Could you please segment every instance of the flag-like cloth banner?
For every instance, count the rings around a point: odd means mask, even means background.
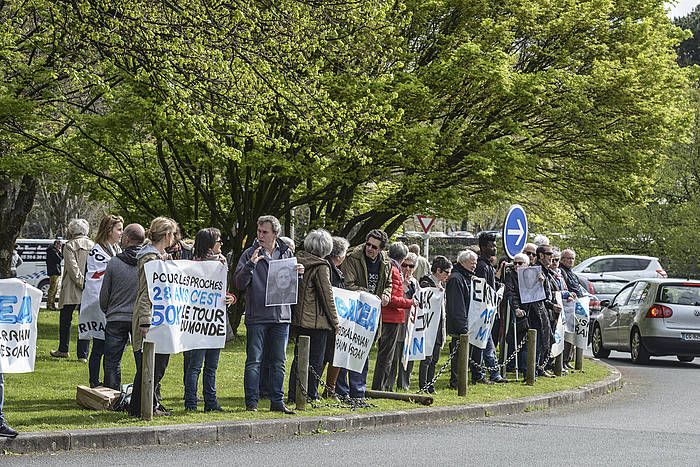
[[[554,302],[562,308],[557,320],[552,343],[550,356],[553,358],[561,354],[564,349],[564,337],[565,329],[563,305],[562,295],[560,291],[556,291],[554,298]]]
[[[473,277],[471,290],[470,303],[468,314],[468,324],[469,344],[484,350],[487,344],[495,318],[498,305],[498,294],[483,278]]]
[[[345,290],[333,287],[333,292],[336,309],[338,314],[339,322],[336,338],[333,365],[340,368],[345,368],[352,371],[361,372],[368,357],[379,324],[381,301],[377,296],[364,292]]]
[[[566,325],[565,340],[576,347],[584,349],[587,347],[590,316],[589,308],[590,300],[590,296],[582,296],[573,301],[568,301],[564,303],[564,310]]]
[[[0,284],[0,373],[25,373],[34,371],[36,353],[37,325],[39,310],[43,294],[40,290],[19,279],[1,279]]]
[[[95,244],[87,257],[84,289],[82,295],[78,323],[78,329],[79,339],[89,339],[94,338],[104,340],[105,338],[104,331],[106,323],[105,313],[101,310],[99,300],[103,278],[107,265],[112,258],[99,244]]]
[[[402,362],[405,370],[409,361],[423,360],[432,355],[439,328],[444,296],[444,292],[436,287],[420,288],[415,295],[419,305],[410,309],[403,349]]]
[[[178,260],[176,261],[149,261],[144,266],[149,294],[152,304],[152,323],[145,340],[155,343],[155,353],[172,354],[195,349],[224,348],[226,336],[226,313],[225,296],[227,288],[227,268],[218,261],[200,261]]]

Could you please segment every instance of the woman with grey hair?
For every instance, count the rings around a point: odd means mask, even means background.
[[[292,323],[296,335],[294,357],[290,373],[288,399],[288,403],[296,400],[297,361],[298,353],[298,336],[310,336],[309,364],[314,370],[309,373],[308,378],[303,384],[307,389],[307,397],[312,400],[318,399],[318,377],[322,374],[327,339],[330,332],[335,333],[338,326],[338,317],[332,291],[330,265],[324,258],[332,252],[333,242],[330,233],[322,229],[317,229],[310,232],[304,240],[304,251],[297,253],[297,261],[304,265],[304,273],[299,286],[299,297],[296,307],[293,312]]]
[[[60,313],[59,326],[59,345],[57,350],[51,350],[50,355],[57,358],[69,358],[69,351],[70,331],[74,311],[81,302],[85,279],[86,264],[88,255],[94,244],[88,237],[89,231],[89,223],[84,219],[73,219],[68,226],[68,236],[70,240],[64,245],[64,270],[59,302]],[[77,345],[77,358],[82,362],[87,363],[89,340],[83,340],[79,339]]]
[[[372,385],[372,389],[386,391],[392,389],[391,367],[394,358],[395,350],[401,329],[405,322],[406,312],[415,304],[414,300],[404,296],[403,277],[401,270],[401,264],[408,254],[408,248],[403,242],[395,242],[389,248],[389,257],[391,261],[391,297],[388,304],[381,307],[381,332],[377,357]]]

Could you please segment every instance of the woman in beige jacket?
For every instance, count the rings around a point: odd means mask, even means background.
[[[85,282],[85,274],[87,257],[94,244],[88,237],[89,225],[85,219],[73,219],[68,226],[68,236],[70,240],[64,245],[64,270],[59,302],[60,315],[59,330],[59,348],[50,352],[51,356],[58,358],[69,358],[69,346],[71,326],[74,311],[81,302],[82,294]],[[89,346],[89,340],[79,340],[77,344],[77,357],[80,361],[87,362]]]

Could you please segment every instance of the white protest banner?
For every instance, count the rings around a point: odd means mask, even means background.
[[[571,300],[571,301],[568,300],[563,303],[564,308],[563,315],[564,313],[565,330],[564,337],[565,341],[572,345],[575,345],[575,321],[575,313],[576,301]]]
[[[105,340],[104,331],[106,323],[106,318],[100,307],[99,299],[102,282],[107,265],[112,258],[99,244],[95,244],[87,257],[84,289],[82,295],[78,323],[78,329],[79,339],[88,339],[95,338]]]
[[[431,356],[439,332],[441,332],[440,325],[441,318],[444,299],[444,291],[435,287],[422,288],[416,293],[416,298],[419,303],[419,307],[423,310],[422,320],[424,321],[424,333],[425,341],[423,347],[425,356]]]
[[[559,313],[554,332],[553,341],[552,343],[550,356],[555,357],[562,353],[564,349],[564,328],[565,330],[564,321],[564,314],[563,310]],[[560,291],[556,291],[554,295],[554,303],[562,307],[563,307],[562,295]]]
[[[537,302],[546,298],[543,283],[540,279],[542,275],[541,265],[523,268],[519,268],[517,271],[519,287],[519,291],[522,304]]]
[[[266,306],[287,305],[292,305],[297,303],[298,286],[298,275],[296,271],[297,259],[295,257],[285,259],[268,261],[269,266],[266,287]]]
[[[469,322],[468,325],[469,343],[481,349],[486,347],[491,331],[496,314],[497,300],[496,292],[483,278],[473,277],[472,282],[470,302],[468,317]]]
[[[357,372],[361,372],[368,357],[379,324],[381,301],[378,297],[368,293],[341,289],[333,287],[333,292],[335,304],[339,319],[339,324],[337,333],[333,363],[334,366]]]
[[[421,315],[421,324],[423,321],[423,310],[418,308],[419,307],[412,306],[408,312],[408,320],[406,326],[406,331],[403,346],[402,359],[402,363],[404,370],[407,370],[408,362],[412,360],[421,360],[425,359],[424,338],[424,328],[422,323],[420,329],[417,329],[417,316],[419,312]]]
[[[0,284],[0,373],[25,373],[34,371],[36,352],[37,326],[38,315],[43,293],[25,282],[18,279],[1,279]]]
[[[178,260],[176,261],[149,261],[144,266],[153,313],[152,324],[145,340],[155,343],[155,353],[172,354],[194,349],[224,348],[226,333],[226,311],[225,298],[227,282],[227,269],[220,261],[200,261]]]
[[[589,308],[590,300],[590,296],[585,296],[583,297],[578,297],[575,303],[575,309],[574,313],[575,319],[575,347],[585,349],[588,343],[588,334],[590,315]]]

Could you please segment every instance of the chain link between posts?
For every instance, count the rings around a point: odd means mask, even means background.
[[[334,398],[339,402],[335,403],[319,403],[319,399],[311,399],[305,386],[300,377],[297,369],[297,383],[301,389],[302,395],[313,408],[348,408],[354,411],[355,410],[361,408],[366,408],[377,407],[365,398],[352,398],[348,396],[343,396],[336,394],[334,390],[329,388],[311,364],[308,368],[314,378],[318,381],[319,385],[323,388],[329,398]]]

